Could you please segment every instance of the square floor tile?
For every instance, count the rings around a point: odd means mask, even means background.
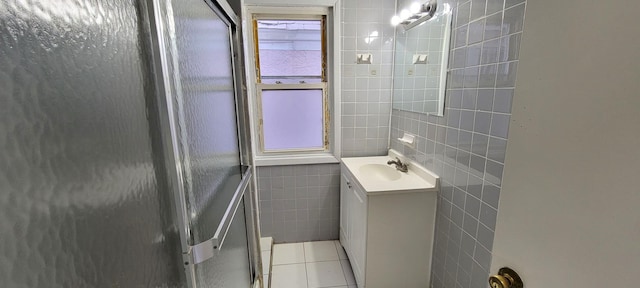
[[[326,287],[343,286],[347,284],[342,269],[341,265],[339,261],[326,261],[324,262],[316,262],[306,263],[307,274],[308,280],[308,287],[313,288]]]
[[[356,285],[356,281],[351,267],[350,263],[348,259],[341,259],[340,261],[343,271],[344,275],[348,285]]]
[[[271,287],[278,288],[307,288],[307,276],[306,271],[305,264],[290,264],[288,265],[277,265],[272,267]]]
[[[335,246],[334,241],[317,241],[315,242],[305,242],[304,244],[305,262],[331,261],[339,260],[337,250]]]
[[[273,256],[272,265],[278,265],[300,263],[305,263],[304,251],[304,247],[303,243],[290,243],[288,244],[277,244],[273,246]]]
[[[260,240],[261,251],[270,251],[271,249],[273,238],[271,237],[262,237]]]
[[[337,240],[336,239],[335,244],[338,254],[338,258],[341,259],[348,259],[348,258],[344,249],[341,244],[339,240]]]
[[[263,274],[268,274],[270,273],[271,251],[262,251],[261,255],[262,257],[262,262]]]

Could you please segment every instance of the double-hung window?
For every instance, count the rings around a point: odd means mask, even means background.
[[[254,77],[256,90],[254,124],[258,159],[314,156],[331,154],[333,148],[332,141],[335,136],[332,126],[332,106],[333,101],[328,74],[327,31],[327,15],[273,14],[253,14],[253,34],[255,73]]]

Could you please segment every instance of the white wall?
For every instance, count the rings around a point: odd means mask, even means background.
[[[640,9],[640,2],[567,0],[563,1],[528,1],[526,10],[525,25],[515,92],[493,253],[492,272],[505,265],[511,266],[523,275],[526,287],[638,287],[637,275],[640,269],[640,32],[637,13]]]

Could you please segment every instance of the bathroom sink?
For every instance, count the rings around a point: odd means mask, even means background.
[[[400,172],[393,167],[388,165],[380,164],[367,164],[360,166],[359,171],[360,172],[370,177],[374,177],[390,181],[400,180],[401,176]]]
[[[439,177],[415,163],[409,163],[407,172],[401,172],[397,170],[395,166],[385,164],[389,161],[403,156],[391,148],[387,156],[358,157],[348,158],[342,158],[343,166],[352,174],[354,179],[363,189],[368,194],[377,194],[419,192],[429,192],[438,191],[439,187]]]

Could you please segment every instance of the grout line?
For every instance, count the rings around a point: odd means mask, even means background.
[[[302,247],[303,257],[304,263],[308,262],[306,260],[306,249],[304,243],[306,242],[302,242]]]
[[[305,262],[305,264],[308,263],[314,263],[329,262],[334,262],[344,260],[342,259],[338,259],[340,258],[333,260],[325,260],[317,261],[309,262]]]
[[[307,267],[305,246],[305,242],[300,243],[302,244],[303,259],[303,263],[305,271],[306,284],[306,288],[307,288],[310,286],[309,279],[309,275]]]

